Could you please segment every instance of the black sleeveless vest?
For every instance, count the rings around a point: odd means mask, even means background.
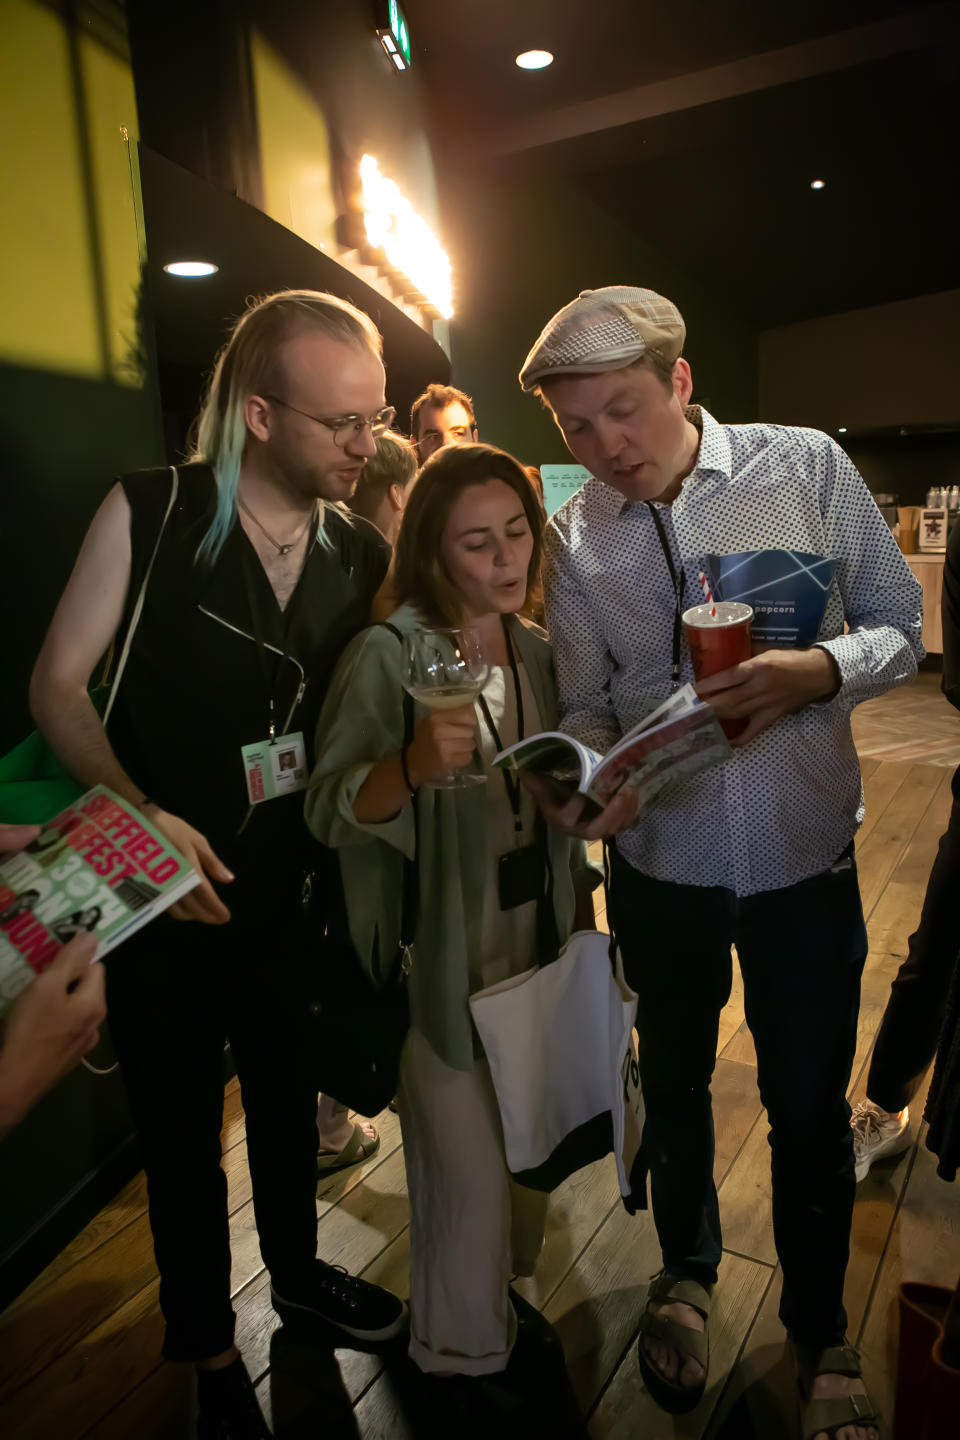
[[[315,844],[303,821],[303,793],[265,802],[249,811],[240,746],[267,738],[270,691],[257,646],[248,587],[253,584],[266,642],[287,653],[284,659],[271,654],[277,733],[303,731],[310,766],[317,719],[334,665],[347,642],[368,623],[371,602],[386,573],[390,549],[374,526],[327,507],[324,524],[329,545],[315,542],[285,612],[281,612],[261,563],[240,524],[236,520],[214,565],[197,561],[197,550],[213,515],[216,489],[211,471],[204,465],[181,466],[179,497],[167,523],[147,589],[145,602],[109,725],[109,737],[123,767],[152,800],[199,829],[240,880],[244,872],[286,873],[307,861]],[[165,469],[133,473],[121,481],[131,508],[132,564],[128,603],[132,607],[150,559],[170,496],[171,473]]]

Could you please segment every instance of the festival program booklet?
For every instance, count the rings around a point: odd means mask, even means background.
[[[0,861],[0,1017],[25,987],[50,964],[64,944],[79,932],[90,931],[100,941],[94,958],[98,960],[201,882],[199,874],[156,828],[133,807],[104,786],[96,786],[45,824],[37,838],[24,850]]]
[[[523,740],[499,753],[493,764],[517,772],[529,771],[544,775],[558,783],[558,798],[578,792],[591,802],[583,817],[598,813],[626,783],[636,790],[643,804],[665,789],[729,758],[732,752],[712,707],[699,699],[691,685],[685,685],[632,729],[603,757],[562,732],[544,732]]]

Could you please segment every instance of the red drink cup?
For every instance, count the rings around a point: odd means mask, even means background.
[[[743,603],[718,601],[713,604],[701,604],[685,611],[682,620],[691,656],[695,678],[701,680],[731,668],[751,657],[751,624],[754,612],[751,607]],[[746,718],[720,721],[727,738],[734,738],[743,732],[748,723]]]

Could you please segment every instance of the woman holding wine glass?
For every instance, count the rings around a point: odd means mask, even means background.
[[[388,625],[372,626],[349,646],[337,667],[320,720],[305,815],[317,839],[338,849],[352,940],[373,978],[383,979],[396,955],[401,923],[404,857],[417,859],[419,906],[409,979],[411,1027],[402,1055],[399,1102],[411,1208],[411,1356],[427,1374],[459,1376],[473,1403],[499,1407],[534,1365],[563,1358],[550,1326],[508,1286],[511,1276],[531,1273],[542,1242],[547,1196],[515,1186],[507,1172],[500,1119],[489,1071],[469,1011],[470,994],[551,959],[573,928],[593,928],[592,872],[582,845],[546,828],[526,792],[490,763],[500,749],[557,723],[551,651],[542,631],[518,617],[538,590],[543,514],[530,481],[514,458],[488,445],[447,446],[425,463],[404,515],[395,552],[397,608]],[[415,698],[412,739],[405,734],[404,690]]]

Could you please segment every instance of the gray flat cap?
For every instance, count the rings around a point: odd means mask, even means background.
[[[524,391],[529,391],[546,378],[574,374],[591,374],[619,369],[636,361],[650,349],[672,364],[681,354],[685,337],[685,323],[675,304],[652,290],[625,286],[610,286],[595,290],[585,290],[550,319],[527,356],[518,378]]]

